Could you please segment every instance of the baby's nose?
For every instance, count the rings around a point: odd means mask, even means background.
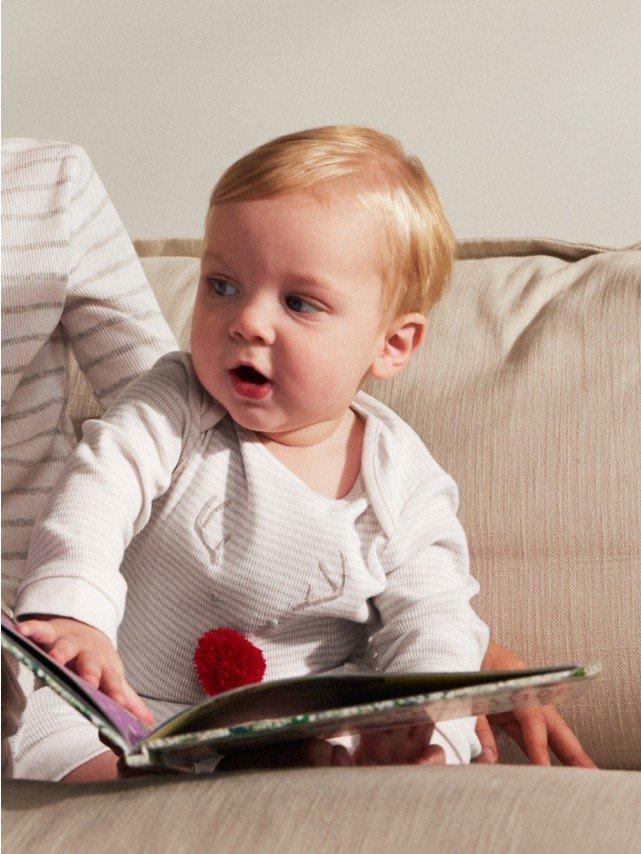
[[[232,321],[230,329],[230,334],[234,337],[241,337],[247,339],[260,339],[265,341],[269,341],[274,337],[273,324],[267,311],[262,307],[256,303],[247,305],[236,315]]]

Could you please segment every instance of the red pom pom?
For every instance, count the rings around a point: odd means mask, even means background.
[[[233,629],[225,627],[208,630],[200,636],[195,650],[193,659],[199,681],[208,695],[214,695],[243,685],[261,681],[266,668],[266,664],[262,651],[244,636]]]

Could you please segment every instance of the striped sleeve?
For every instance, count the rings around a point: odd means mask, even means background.
[[[105,408],[130,381],[152,366],[162,354],[178,349],[178,345],[160,310],[126,230],[89,157],[81,146],[72,146],[71,179],[68,183],[67,216],[69,255],[68,288],[62,320],[70,345],[101,406]]]

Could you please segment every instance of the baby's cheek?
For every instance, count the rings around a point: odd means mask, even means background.
[[[207,350],[207,340],[201,323],[197,322],[195,315],[192,321],[190,335],[190,349],[193,361],[195,366],[201,363]]]
[[[346,359],[341,360],[333,353],[322,352],[324,353],[310,353],[307,361],[309,369],[304,373],[303,381],[307,387],[312,389],[320,400],[334,400],[340,396],[347,383],[347,379],[350,375],[349,363]]]
[[[311,390],[318,401],[326,403],[335,399],[336,395],[336,375],[333,368],[327,367],[321,370],[316,369],[315,371],[311,372],[308,381],[308,388]]]

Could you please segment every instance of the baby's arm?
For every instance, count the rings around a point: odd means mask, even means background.
[[[28,615],[56,615],[46,628],[41,620],[33,620],[43,642],[55,643],[50,628],[67,635],[57,659],[83,670],[83,654],[88,651],[95,665],[97,646],[101,646],[102,661],[109,660],[108,646],[94,643],[97,629],[115,647],[118,626],[124,611],[126,583],[119,570],[125,548],[148,521],[153,500],[167,490],[190,425],[189,390],[191,382],[183,355],[172,354],[162,357],[150,371],[132,383],[101,418],[84,424],[83,438],[70,458],[34,529],[30,540],[26,574],[19,588],[15,611],[18,618]],[[113,695],[113,683],[108,679],[100,685]],[[79,621],[75,635],[70,620]],[[92,626],[95,634],[83,630]]]
[[[479,591],[478,583],[469,575],[469,560],[465,535],[456,515],[458,504],[458,492],[453,479],[434,464],[434,468],[407,501],[401,513],[399,528],[390,539],[380,558],[386,574],[386,588],[372,600],[379,613],[381,627],[371,636],[370,646],[378,670],[392,672],[427,671],[479,671],[488,640],[488,629],[470,607],[470,599]],[[429,743],[442,747],[447,763],[466,763],[481,750],[474,728],[474,717],[436,723]]]

